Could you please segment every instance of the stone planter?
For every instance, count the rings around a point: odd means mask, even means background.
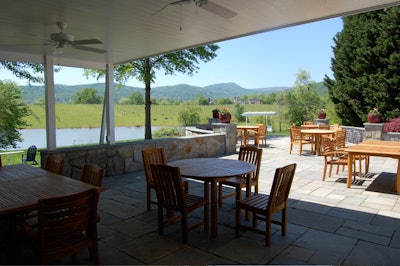
[[[231,119],[231,115],[225,114],[219,114],[219,117],[220,123],[230,123]]]
[[[368,122],[371,123],[380,123],[381,121],[381,116],[380,114],[372,115],[369,114],[368,117]]]

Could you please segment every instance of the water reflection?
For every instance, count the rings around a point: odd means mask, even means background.
[[[77,129],[56,129],[56,139],[57,147],[68,146],[80,145],[87,144],[95,144],[99,143],[100,133],[100,128],[81,128]],[[46,148],[46,133],[45,129],[24,129],[19,131],[22,134],[23,142],[17,142],[18,149],[26,149],[33,144],[39,148]],[[115,129],[116,141],[125,140],[144,139],[144,127],[117,127]],[[153,132],[161,127],[154,126],[152,129]]]

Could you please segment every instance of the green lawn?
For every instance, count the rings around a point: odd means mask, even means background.
[[[96,127],[101,127],[102,105],[92,104],[56,104],[56,124],[57,128],[73,128]],[[151,116],[152,126],[168,126],[172,127],[181,126],[178,120],[179,113],[187,108],[187,105],[152,105]],[[143,105],[115,105],[115,126],[144,126],[145,120],[145,111]],[[32,125],[28,128],[46,128],[45,111],[44,106],[35,105],[31,105],[32,115],[27,118],[27,122]],[[234,113],[235,109],[234,105],[216,106],[218,105],[200,106],[194,106],[200,109],[201,124],[208,124],[208,119],[212,117],[212,110],[216,108],[228,107]],[[278,111],[277,105],[245,105],[245,111]],[[251,117],[250,122],[254,123],[261,122],[265,122],[265,117]],[[274,130],[278,130],[278,116],[273,116]],[[283,123],[282,130],[288,130],[288,125]],[[233,117],[232,122],[237,124],[237,120]]]

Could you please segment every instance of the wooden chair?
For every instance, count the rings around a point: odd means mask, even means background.
[[[39,163],[36,160],[37,147],[33,145],[29,147],[26,154],[22,154],[22,163],[25,164],[28,162],[32,162],[32,164],[36,165]]]
[[[65,162],[64,159],[58,156],[52,155],[54,156],[48,156],[46,159],[45,166],[44,164],[44,169],[51,172],[61,175],[63,174],[64,166]]]
[[[337,150],[344,150],[346,147],[346,139],[347,131],[345,130],[337,130],[335,134],[334,143],[336,151]],[[354,160],[359,162],[359,176],[361,179],[362,175],[362,162],[364,159],[365,163],[365,172],[366,174],[369,168],[369,156],[363,155],[354,155],[353,158]],[[354,169],[356,169],[355,166]]]
[[[256,194],[236,202],[236,237],[240,237],[240,230],[246,230],[265,235],[265,245],[268,246],[271,244],[271,223],[281,225],[281,234],[284,236],[286,232],[288,197],[296,168],[296,164],[291,164],[284,167],[276,169],[271,191],[269,195],[260,194]],[[241,210],[250,211],[253,215],[253,219],[252,226],[241,224]],[[273,213],[282,212],[281,220],[274,220],[272,217]],[[257,227],[257,220],[262,220],[266,222],[265,228]]]
[[[155,187],[154,182],[152,176],[152,172],[150,166],[152,164],[166,164],[166,160],[164,150],[163,148],[147,148],[149,149],[142,150],[142,155],[146,179],[147,203],[147,210],[150,211],[151,209],[151,204],[157,204],[157,201],[152,199],[151,190],[156,188]],[[185,191],[188,192],[188,182],[186,181],[184,182],[185,186]]]
[[[292,153],[293,145],[299,145],[299,155],[303,154],[302,153],[303,145],[311,145],[311,153],[313,153],[313,147],[314,143],[313,140],[303,135],[300,128],[296,128],[292,127],[291,129],[290,127],[290,154]]]
[[[329,138],[323,138],[322,141],[324,157],[324,170],[323,179],[321,180],[325,181],[326,175],[326,171],[329,164],[329,177],[331,177],[333,164],[337,166],[336,170],[336,174],[338,174],[339,168],[339,166],[342,166],[343,171],[344,167],[348,165],[348,153],[342,150],[338,150],[335,148],[334,141]],[[353,160],[354,167],[355,169],[355,165]]]
[[[182,239],[183,243],[187,243],[188,239],[188,232],[189,232],[201,226],[204,226],[204,230],[208,231],[209,212],[208,207],[208,199],[203,197],[186,193],[184,189],[184,184],[178,167],[174,167],[167,165],[157,165],[151,164],[152,175],[155,186],[157,197],[159,234],[164,235],[164,224],[176,221],[181,219],[182,233]],[[204,217],[200,221],[189,226],[188,221],[188,214],[202,206],[204,209]],[[164,208],[168,211],[173,211],[181,213],[174,216],[163,216]]]
[[[38,207],[37,226],[32,226],[27,223],[23,224],[23,228],[27,235],[29,241],[33,246],[34,250],[38,252],[41,264],[46,264],[53,261],[57,261],[66,256],[71,256],[73,265],[77,263],[76,258],[77,253],[87,248],[89,249],[89,253],[95,264],[99,264],[97,229],[96,216],[97,212],[98,192],[94,189],[66,196],[39,200]]]
[[[219,200],[219,207],[222,207],[223,198],[224,199],[231,197],[236,196],[236,200],[240,200],[242,197],[242,189],[246,187],[246,197],[251,196],[251,187],[255,188],[254,194],[258,194],[258,184],[259,174],[263,150],[259,148],[252,146],[247,146],[245,147],[240,147],[238,159],[239,160],[251,163],[255,165],[255,171],[249,175],[243,176],[238,176],[227,179],[223,181],[219,182],[218,188]],[[233,187],[235,188],[235,192],[223,195],[223,185]]]
[[[264,124],[257,124],[258,128],[258,130],[253,132],[253,136],[255,144],[258,148],[260,145],[260,140],[263,141],[265,147],[266,145],[266,139],[267,129],[266,131],[267,126]]]
[[[80,181],[91,184],[92,185],[100,187],[102,186],[102,182],[104,175],[104,169],[99,166],[99,165],[92,163],[84,163],[82,169],[80,177]]]
[[[99,166],[99,165],[92,163],[84,163],[82,169],[80,178],[80,182],[81,181],[101,188],[104,175],[104,169]],[[100,216],[98,213],[96,216],[96,221],[100,223]]]
[[[314,125],[314,122],[310,121],[305,121],[304,120],[303,125]]]

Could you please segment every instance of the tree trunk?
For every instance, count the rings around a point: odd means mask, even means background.
[[[145,139],[152,139],[151,124],[151,97],[150,93],[151,89],[151,75],[150,71],[151,71],[150,61],[147,57],[146,61],[145,88]]]

